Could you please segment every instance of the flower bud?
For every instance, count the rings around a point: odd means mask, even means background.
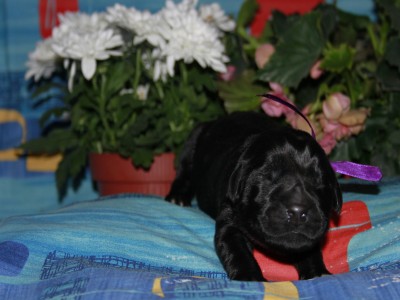
[[[255,60],[256,64],[259,69],[263,68],[275,51],[275,47],[271,44],[263,44],[256,49],[255,56]]]
[[[324,71],[321,68],[320,70],[321,60],[319,60],[311,67],[310,72],[310,77],[313,79],[317,79],[322,75]]]
[[[345,112],[349,111],[350,107],[350,98],[345,95],[341,93],[335,93],[331,95],[330,95],[327,100],[324,101],[322,106],[323,112],[325,116],[328,120],[338,120]]]

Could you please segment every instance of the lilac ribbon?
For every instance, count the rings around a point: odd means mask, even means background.
[[[350,176],[370,181],[378,181],[382,178],[382,174],[380,169],[376,166],[364,165],[351,162],[347,161],[337,161],[335,162],[331,162],[331,165],[334,171],[341,174]]]
[[[337,173],[354,177],[365,180],[372,181],[379,181],[382,177],[382,173],[379,167],[367,165],[359,164],[353,162],[345,161],[338,161],[330,163],[334,171]],[[311,129],[311,134],[315,140],[316,137],[315,132],[311,124],[305,115],[294,105],[274,95],[268,94],[257,95],[269,99],[284,105],[288,107],[294,111],[302,117],[307,123]]]

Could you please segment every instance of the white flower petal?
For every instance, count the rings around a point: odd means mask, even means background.
[[[83,59],[82,57],[81,66],[82,72],[84,76],[87,80],[90,80],[93,76],[95,74],[96,68],[96,60],[92,57],[84,57]]]
[[[172,56],[168,56],[167,58],[167,62],[166,67],[167,65],[167,71],[170,76],[174,76],[174,70],[175,60]]]
[[[69,70],[68,86],[68,90],[71,92],[73,89],[73,83],[74,77],[76,73],[76,62],[74,62],[76,61],[72,62],[70,72]]]

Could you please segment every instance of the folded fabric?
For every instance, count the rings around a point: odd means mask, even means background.
[[[268,299],[274,295],[290,299],[315,298],[332,299],[389,299],[400,298],[400,223],[400,181],[396,180],[373,185],[343,184],[344,191],[370,189],[369,194],[345,192],[345,220],[332,230],[333,240],[342,238],[334,233],[350,231],[345,244],[339,241],[336,255],[347,263],[345,268],[338,270],[341,274],[304,281],[290,281],[262,283],[229,281],[220,263],[213,247],[214,221],[196,208],[184,208],[165,202],[161,198],[138,195],[120,195],[82,202],[44,213],[4,218],[0,220],[0,299],[21,299],[26,298],[51,299],[72,298],[93,299],[157,299],[161,297],[173,299],[181,298],[234,299]]]

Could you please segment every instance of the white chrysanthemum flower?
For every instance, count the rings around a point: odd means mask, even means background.
[[[135,44],[138,44],[146,40],[151,44],[156,47],[165,44],[164,40],[156,30],[157,26],[158,18],[154,15],[147,11],[139,11],[134,8],[128,8],[120,4],[116,4],[112,7],[108,8],[108,13],[106,17],[109,22],[134,33],[135,36],[134,41]]]
[[[171,0],[167,0],[166,5],[167,8],[170,7],[174,9],[177,9],[183,13],[188,12],[194,9],[195,9],[196,6],[198,2],[198,0],[183,0],[181,3],[177,4],[173,3]]]
[[[61,25],[53,30],[53,49],[57,54],[66,59],[80,60],[82,72],[84,76],[88,80],[92,78],[96,70],[97,60],[105,60],[112,56],[117,56],[122,54],[121,50],[114,50],[123,45],[123,41],[122,37],[119,33],[112,29],[107,28],[105,18],[98,14],[88,15],[80,13],[75,14],[69,13],[67,18],[60,18],[66,23],[61,23]],[[70,66],[75,67],[73,63]]]
[[[217,28],[222,31],[229,32],[233,31],[235,27],[236,26],[234,21],[226,15],[224,11],[223,11],[218,3],[213,3],[213,4],[201,6],[199,12],[201,17],[205,22],[209,23]]]
[[[27,63],[28,69],[25,75],[26,80],[32,78],[36,81],[38,81],[42,78],[50,78],[56,68],[56,63],[57,57],[56,53],[51,49],[52,41],[50,38],[37,43],[35,50],[29,54],[29,59]]]
[[[174,64],[167,64],[167,57],[163,56],[159,48],[155,48],[151,52],[146,52],[142,54],[142,59],[145,69],[149,71],[153,76],[153,80],[156,81],[161,80],[165,82],[168,76],[174,76]]]
[[[185,1],[178,6],[170,0],[167,0],[165,9],[160,12],[160,16],[164,22],[164,26],[159,28],[160,32],[167,41],[166,45],[161,50],[163,55],[167,57],[167,64],[170,69],[176,61],[182,60],[186,63],[198,62],[204,68],[209,67],[218,72],[226,72],[225,62],[229,61],[224,52],[224,46],[219,39],[219,33],[217,29],[203,21],[192,5],[197,1]]]
[[[78,32],[82,31],[84,32],[101,30],[106,28],[110,25],[106,18],[106,14],[102,13],[94,13],[89,15],[85,13],[79,12],[67,12],[58,16],[60,23],[71,30],[74,30]]]

